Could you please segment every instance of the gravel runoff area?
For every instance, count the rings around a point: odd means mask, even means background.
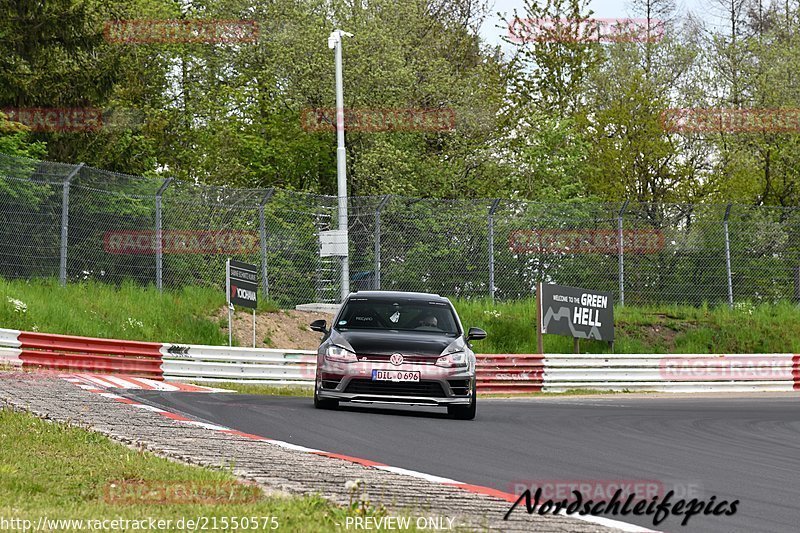
[[[437,516],[454,518],[460,529],[516,531],[563,532],[618,531],[610,528],[569,517],[529,515],[524,511],[524,504],[513,512],[507,522],[502,519],[510,506],[507,501],[407,475],[375,469],[344,460],[326,457],[287,448],[268,441],[259,441],[173,420],[154,412],[131,406],[80,388],[59,378],[29,373],[0,373],[0,406],[28,411],[45,419],[67,423],[96,431],[124,444],[181,462],[215,468],[226,468],[239,478],[257,482],[267,493],[298,494],[317,493],[338,504],[347,505],[351,498],[344,485],[347,480],[363,479],[371,500],[386,507],[390,513],[413,516]]]

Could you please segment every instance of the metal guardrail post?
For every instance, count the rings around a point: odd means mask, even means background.
[[[380,202],[375,212],[374,243],[374,266],[373,285],[375,290],[380,290],[381,286],[381,211],[391,197],[391,195],[385,195]]]
[[[262,275],[262,282],[265,299],[269,299],[269,286],[268,279],[267,256],[267,244],[265,218],[265,206],[273,196],[274,192],[274,188],[270,188],[263,197],[259,206],[259,222],[260,244],[261,255]]]
[[[163,193],[173,180],[173,178],[167,178],[160,187],[156,193],[155,201],[156,251],[156,287],[160,292],[163,287],[163,249],[162,226],[162,197]]]
[[[60,257],[59,280],[61,286],[65,286],[66,282],[68,235],[69,201],[70,182],[77,174],[84,165],[82,161],[66,176],[63,183],[62,196],[61,238],[60,247]]]
[[[494,301],[495,297],[495,268],[494,245],[494,215],[499,204],[500,199],[493,199],[488,215],[488,246],[489,268],[489,291],[491,300]]]
[[[619,296],[620,294],[619,302],[621,306],[624,306],[624,255],[623,232],[623,217],[629,203],[629,199],[626,199],[621,208],[618,215],[618,266],[619,288]]]
[[[731,267],[730,246],[728,222],[732,204],[729,203],[726,209],[723,224],[725,240],[726,269],[727,279],[728,299],[729,307],[733,308],[733,297],[732,278]]]

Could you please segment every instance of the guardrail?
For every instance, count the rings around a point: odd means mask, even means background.
[[[162,379],[160,343],[106,339],[0,329],[0,346],[2,361],[15,366],[79,372],[90,372],[113,373],[147,377],[153,379]]]
[[[165,344],[161,347],[162,361],[162,371],[165,379],[176,381],[196,381],[215,382],[232,381],[259,384],[292,385],[312,385],[315,377],[316,355],[315,351],[217,347],[213,346]]]
[[[21,344],[18,338],[21,332],[17,330],[4,329],[0,329],[0,365],[17,366],[22,366],[22,361],[20,357],[22,350],[20,349]]]
[[[800,390],[800,354],[671,354],[580,354],[477,354],[477,383],[479,392],[493,394],[521,394],[535,392],[563,392],[577,389],[631,391],[694,392],[787,391]],[[81,372],[107,372],[175,381],[236,382],[263,384],[311,386],[315,377],[316,352],[307,350],[283,350],[155,343],[91,338],[0,329],[0,364]]]
[[[538,392],[543,390],[545,369],[544,362],[544,356],[537,354],[482,354],[476,356],[477,361],[476,372],[478,390],[483,393],[516,394]]]
[[[600,390],[674,392],[735,392],[758,391],[787,391],[800,390],[800,356],[796,354],[617,354],[592,355],[548,354],[544,360],[545,370],[543,391],[560,392],[577,389]]]

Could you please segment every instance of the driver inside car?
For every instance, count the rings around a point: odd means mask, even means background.
[[[436,317],[432,314],[425,314],[419,321],[418,325],[415,329],[421,330],[436,331],[441,331],[438,327],[438,321]]]

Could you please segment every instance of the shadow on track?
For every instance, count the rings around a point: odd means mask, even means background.
[[[337,409],[331,410],[334,411],[360,413],[367,413],[408,417],[442,419],[451,419],[446,410],[440,411],[423,411],[410,406],[406,409],[400,408],[405,406],[386,407],[382,406],[371,406],[356,404],[341,403]],[[313,408],[312,404],[308,405]]]

